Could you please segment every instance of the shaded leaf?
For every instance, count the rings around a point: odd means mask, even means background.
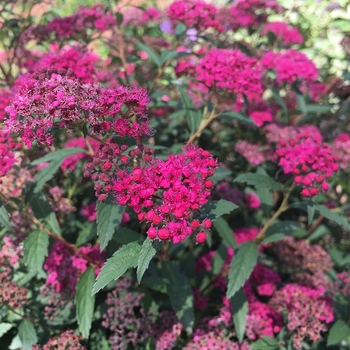
[[[243,290],[243,288],[240,288],[233,296],[230,300],[231,308],[232,308],[233,318],[235,328],[239,342],[242,343],[245,332],[247,319],[248,309],[248,304],[246,296]]]
[[[43,230],[37,230],[30,233],[24,241],[24,261],[27,266],[32,270],[37,271],[41,270],[45,259],[48,255],[48,251],[49,239],[48,234]]]
[[[1,201],[0,202],[0,227],[3,227],[7,229],[11,229],[12,227],[10,223],[9,215],[5,207]]]
[[[221,216],[229,213],[233,210],[238,208],[239,207],[235,204],[229,201],[224,200],[221,200],[217,201],[211,201],[206,203],[201,209],[201,213],[200,217],[203,218],[208,218],[213,221],[220,217]]]
[[[343,320],[339,319],[333,325],[330,329],[327,340],[327,346],[334,345],[339,343],[342,341],[348,341],[348,340],[350,336],[350,329],[349,327]]]
[[[99,236],[100,244],[100,250],[102,251],[106,247],[108,243],[111,239],[115,231],[119,228],[125,208],[116,203],[112,203],[111,197],[108,197],[106,201],[102,202],[98,201],[97,204],[97,235]]]
[[[219,117],[218,118],[226,120],[233,119],[234,119],[250,126],[252,126],[256,127],[256,125],[254,121],[248,116],[244,114],[232,111],[226,111],[217,116]]]
[[[255,173],[245,173],[247,174],[242,174],[235,178],[234,181],[237,182],[244,182],[258,189],[259,188],[267,188],[273,190],[282,190],[283,186],[278,183],[270,177],[261,174]]]
[[[273,201],[273,197],[271,191],[267,188],[257,188],[257,194],[259,198],[261,203],[261,207],[264,215],[264,217],[270,217],[271,215]]]
[[[226,177],[231,176],[232,172],[231,170],[226,168],[220,167],[217,169],[216,169],[214,174],[210,179],[216,184],[225,179]]]
[[[85,150],[81,148],[65,148],[55,151],[51,152],[42,157],[39,158],[30,163],[31,166],[34,166],[43,163],[54,161],[60,161],[62,162],[66,157],[79,153],[86,153],[86,150]]]
[[[262,244],[269,243],[281,240],[288,236],[293,234],[296,231],[301,229],[301,224],[295,221],[285,220],[283,221],[276,221],[266,230],[264,240],[263,238]]]
[[[236,242],[234,237],[232,228],[230,227],[226,221],[221,216],[214,221],[213,225],[215,229],[218,233],[222,239],[224,243],[228,246],[231,246],[232,248],[236,248]]]
[[[11,329],[14,325],[14,324],[9,323],[5,323],[1,322],[0,325],[0,338]]]
[[[146,52],[151,60],[159,67],[161,67],[162,64],[161,63],[160,57],[158,55],[153,49],[144,44],[140,42],[136,42],[136,46],[141,50]]]
[[[167,261],[163,263],[162,270],[163,278],[167,280],[167,289],[169,296],[171,304],[178,318],[183,325],[188,334],[192,333],[194,322],[193,297],[192,289],[188,280],[186,276],[181,272],[180,267],[177,262],[173,261]]]
[[[95,275],[93,267],[88,267],[85,271],[80,277],[76,289],[75,302],[76,306],[77,318],[78,323],[80,332],[84,338],[88,338],[89,336],[93,315],[95,300],[95,296],[91,296],[91,291],[94,284]]]
[[[248,279],[256,264],[258,256],[258,246],[253,242],[249,241],[243,243],[238,246],[233,257],[231,262],[228,280],[227,299],[230,299],[244,284],[247,279]]]
[[[344,217],[336,213],[329,210],[326,206],[322,205],[316,205],[316,209],[318,213],[322,215],[328,219],[335,222],[341,226],[348,230],[350,229],[350,225],[348,220]]]
[[[114,254],[111,258],[109,258],[103,266],[97,278],[92,290],[92,295],[96,294],[100,290],[113,280],[117,280],[126,272],[128,268],[136,266],[141,249],[141,244],[137,242],[132,242],[122,247],[117,251]]]
[[[25,350],[30,350],[32,349],[32,345],[35,345],[38,341],[34,326],[32,322],[28,320],[22,320],[19,326],[18,333],[20,339],[22,343],[22,349]]]
[[[277,340],[273,338],[269,337],[263,337],[263,338],[251,344],[251,346],[252,350],[278,350],[279,348],[279,346]]]

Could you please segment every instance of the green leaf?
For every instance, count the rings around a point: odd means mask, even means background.
[[[177,40],[179,39],[186,33],[187,29],[186,25],[182,24],[184,23],[181,23],[177,24],[177,25],[175,29],[175,35]]]
[[[206,203],[201,209],[201,218],[208,218],[213,221],[220,217],[221,216],[229,213],[233,210],[237,209],[238,207],[237,205],[229,201],[224,200],[221,200],[217,201],[211,201]]]
[[[344,228],[348,230],[350,229],[349,221],[344,217],[336,213],[329,210],[326,206],[322,205],[316,205],[316,209],[318,213],[322,215],[326,218],[330,220],[335,222]]]
[[[307,205],[308,222],[309,227],[312,224],[316,208],[314,200],[308,200]]]
[[[1,322],[0,325],[0,338],[10,330],[14,325],[14,324],[9,323],[5,323]]]
[[[88,267],[82,275],[81,275],[77,284],[75,299],[76,308],[78,325],[79,325],[79,330],[83,337],[87,339],[89,335],[93,316],[95,300],[95,296],[91,296],[91,291],[94,284],[95,275],[93,267]]]
[[[163,278],[167,280],[167,289],[169,296],[171,304],[179,320],[183,325],[188,334],[192,333],[194,322],[193,297],[192,289],[188,280],[186,276],[181,272],[180,267],[177,262],[173,261],[167,261],[163,263],[162,272]]]
[[[243,288],[240,288],[234,295],[230,300],[233,315],[233,319],[235,328],[239,342],[242,343],[245,332],[247,319],[248,309],[248,304],[246,296],[243,290]]]
[[[160,59],[161,65],[165,64],[169,59],[174,59],[183,56],[187,55],[188,54],[184,52],[180,52],[165,50],[164,49],[161,53],[161,55]]]
[[[136,42],[136,46],[141,50],[146,52],[151,60],[159,67],[161,67],[162,64],[161,63],[160,57],[158,55],[155,51],[146,45],[140,42]]]
[[[136,242],[132,242],[122,247],[117,251],[114,254],[111,258],[109,258],[103,266],[97,278],[92,290],[92,295],[96,294],[100,290],[113,280],[117,280],[126,272],[128,268],[133,267],[137,265],[138,259],[141,249],[140,243]]]
[[[24,263],[28,266],[30,270],[39,271],[41,270],[45,259],[48,255],[48,251],[49,239],[48,234],[43,230],[36,230],[31,232],[24,241]]]
[[[295,90],[294,90],[296,97],[297,102],[299,109],[302,113],[306,115],[307,113],[306,103],[305,100],[304,96]]]
[[[343,341],[348,341],[348,340],[350,336],[350,329],[349,327],[343,320],[339,319],[334,323],[329,332],[329,334],[327,340],[327,346],[335,345]]]
[[[221,237],[223,241],[227,246],[231,246],[232,248],[236,248],[236,242],[234,237],[232,228],[230,227],[226,221],[221,216],[214,221],[213,225],[215,229]]]
[[[223,266],[227,256],[227,248],[225,244],[223,243],[221,243],[215,253],[214,257],[212,261],[212,272],[215,277],[221,270]]]
[[[106,246],[111,239],[115,231],[119,228],[125,208],[116,203],[112,203],[111,197],[108,197],[106,201],[102,202],[98,201],[97,206],[97,235],[99,236],[100,244],[100,248],[101,252]]]
[[[309,104],[305,106],[305,109],[307,113],[314,113],[312,112],[319,113],[326,113],[330,111],[331,111],[332,107],[331,105],[323,105],[313,104]]]
[[[288,115],[288,109],[285,103],[279,94],[280,93],[276,90],[272,90],[273,97],[274,97],[276,101],[280,106],[283,112],[284,117],[287,117]]]
[[[247,279],[248,279],[256,264],[258,256],[258,246],[253,242],[249,241],[243,243],[238,246],[232,259],[230,266],[230,270],[228,280],[227,299],[230,299],[244,284]]]
[[[0,202],[0,227],[3,227],[7,229],[11,229],[12,227],[9,219],[9,215],[5,207],[1,201]]]
[[[183,107],[185,111],[185,115],[191,134],[193,134],[197,131],[200,126],[202,118],[202,115],[200,110],[196,110],[190,98],[183,88],[182,86],[178,86],[177,88],[180,94],[183,105]]]
[[[20,324],[19,326],[18,333],[20,339],[22,343],[22,349],[25,350],[30,350],[32,349],[32,345],[35,345],[38,341],[34,326],[31,321],[27,320],[23,320]]]
[[[249,125],[247,126],[252,126],[256,127],[256,125],[254,121],[248,116],[244,114],[232,111],[226,111],[218,115],[218,118],[227,120],[234,119],[244,123],[245,124]]]
[[[137,267],[137,280],[139,284],[145,272],[148,268],[149,264],[153,257],[160,248],[162,246],[162,242],[158,241],[153,241],[147,237],[143,243],[140,254],[138,258]]]
[[[115,15],[117,20],[118,25],[121,25],[123,21],[123,14],[119,12],[118,11]]]
[[[42,191],[37,193],[33,193],[30,199],[29,203],[31,207],[36,218],[44,220],[49,226],[52,231],[57,235],[61,235],[61,230],[55,214],[52,209],[44,193]]]
[[[31,167],[42,163],[54,161],[60,161],[62,162],[66,157],[79,153],[86,153],[86,150],[85,150],[81,148],[66,148],[51,152],[42,157],[37,159],[30,163]]]
[[[281,240],[297,231],[301,229],[301,224],[295,221],[285,220],[283,221],[276,221],[266,230],[264,240],[263,238],[262,244],[269,243]]]
[[[315,241],[324,236],[325,235],[330,233],[330,231],[327,226],[323,225],[319,225],[314,231],[308,238],[308,239],[310,242]]]
[[[257,194],[260,200],[263,213],[264,217],[267,218],[271,216],[272,207],[273,201],[273,197],[271,191],[267,188],[257,188]]]
[[[283,186],[278,183],[270,177],[261,174],[255,173],[245,173],[247,174],[242,174],[235,178],[234,181],[237,182],[244,182],[258,189],[261,188],[267,188],[273,190],[282,190]]]
[[[231,176],[232,175],[232,171],[229,169],[221,167],[217,168],[219,169],[216,169],[214,174],[210,179],[216,184],[223,180],[227,177]]]
[[[113,241],[114,240],[119,243],[124,245],[132,242],[140,240],[142,237],[140,234],[126,227],[120,227],[117,231],[113,237]]]
[[[46,167],[40,170],[36,175],[34,179],[33,188],[33,192],[35,193],[41,191],[44,185],[50,180],[51,180],[59,168],[62,162],[62,160],[54,160]]]
[[[251,343],[251,346],[252,350],[278,350],[279,348],[279,346],[277,340],[273,338],[269,337],[263,337],[263,338],[253,343]]]

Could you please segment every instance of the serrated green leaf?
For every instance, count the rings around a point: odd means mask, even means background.
[[[18,333],[20,339],[22,343],[22,349],[25,350],[30,350],[32,349],[32,345],[35,345],[38,341],[34,326],[31,321],[27,320],[22,320],[19,326]]]
[[[0,227],[7,228],[5,229],[10,229],[12,228],[9,217],[8,213],[5,207],[1,201],[0,202]]]
[[[218,115],[218,119],[219,118],[223,120],[227,120],[234,119],[243,123],[249,126],[257,127],[255,123],[249,116],[242,113],[240,113],[232,111],[225,111]]]
[[[189,282],[186,276],[181,272],[180,267],[177,262],[173,261],[167,261],[163,262],[162,271],[163,278],[167,281],[167,289],[169,296],[171,304],[179,320],[183,325],[187,333],[191,334],[193,329],[194,321],[193,299],[193,295],[191,287]]]
[[[161,63],[160,57],[158,55],[155,51],[146,45],[140,42],[136,42],[136,46],[141,50],[146,52],[151,60],[159,67],[161,67],[162,64]]]
[[[212,261],[212,270],[211,270],[214,276],[216,276],[221,270],[223,266],[227,256],[227,248],[225,244],[223,243],[221,243],[217,249],[215,253],[214,257]]]
[[[139,284],[145,272],[148,268],[149,264],[153,257],[155,255],[162,245],[162,242],[158,241],[153,241],[147,237],[143,243],[140,254],[138,258],[137,267],[137,280]]]
[[[34,166],[43,163],[54,161],[60,161],[62,162],[66,157],[79,153],[86,153],[86,150],[85,150],[81,148],[65,148],[55,151],[51,152],[42,157],[39,158],[30,163],[31,166]]]
[[[196,110],[190,98],[183,88],[182,86],[178,86],[178,90],[183,104],[183,108],[185,111],[185,117],[188,123],[189,128],[191,132],[191,134],[193,134],[197,131],[200,126],[202,118],[202,114],[200,110]]]
[[[261,174],[255,173],[245,173],[247,174],[242,174],[235,178],[234,181],[237,182],[244,182],[258,189],[259,188],[267,188],[273,190],[283,190],[283,186],[278,183],[270,177]]]
[[[224,200],[220,200],[218,201],[211,201],[206,203],[201,209],[201,218],[208,218],[213,221],[214,221],[221,216],[225,214],[227,214],[234,210],[238,208],[239,207],[235,204],[229,201]]]
[[[232,247],[232,248],[236,248],[236,242],[233,233],[233,231],[225,220],[221,217],[219,217],[213,222],[213,226],[220,236],[225,244]]]
[[[14,325],[15,324],[1,322],[0,325],[0,338],[10,330]]]
[[[269,243],[281,240],[288,236],[293,234],[296,231],[301,229],[301,224],[295,221],[287,220],[283,220],[285,221],[276,221],[266,230],[264,240],[263,238],[262,244],[263,244]]]
[[[348,341],[350,337],[350,329],[349,327],[343,320],[339,319],[334,323],[329,332],[329,334],[327,340],[327,346],[335,345],[341,342],[342,341]]]
[[[136,266],[141,249],[142,245],[138,242],[132,242],[122,247],[117,251],[114,254],[111,258],[109,258],[103,266],[97,278],[92,290],[92,295],[96,294],[100,290],[106,286],[110,281],[119,279],[127,270],[129,268]]]
[[[43,220],[47,223],[52,231],[57,235],[61,235],[61,230],[55,214],[52,209],[44,193],[42,191],[37,193],[33,193],[30,198],[29,203],[31,207],[36,218]]]
[[[279,348],[279,346],[277,340],[273,338],[269,337],[263,337],[263,338],[251,344],[251,346],[252,350],[278,350]]]
[[[210,179],[216,184],[223,180],[227,177],[231,176],[232,175],[232,171],[229,169],[227,169],[222,167],[218,167],[220,168],[216,169],[214,174]]]
[[[255,266],[257,262],[258,254],[258,246],[253,242],[249,241],[243,243],[238,246],[232,259],[230,266],[230,270],[228,280],[227,299],[232,298],[237,291],[243,286],[245,282],[249,277]]]
[[[51,180],[59,168],[62,162],[62,160],[54,160],[46,167],[40,170],[36,175],[34,179],[33,188],[33,192],[36,193],[42,190],[43,186],[50,180]]]
[[[100,248],[101,252],[106,246],[111,239],[115,231],[119,228],[125,208],[116,203],[112,203],[111,197],[108,197],[106,201],[102,202],[98,201],[97,206],[97,235],[99,236],[100,244]]]
[[[91,291],[94,284],[95,275],[94,271],[92,267],[88,267],[82,275],[81,275],[77,284],[76,291],[75,300],[77,316],[78,326],[79,324],[79,330],[83,337],[87,339],[89,335],[93,316],[95,300],[95,296],[91,296]]]
[[[28,266],[30,270],[39,271],[41,270],[45,259],[48,255],[48,251],[49,239],[48,234],[43,230],[37,230],[30,233],[24,241],[24,263]]]
[[[233,296],[230,300],[231,308],[232,308],[233,318],[235,328],[237,335],[237,337],[240,343],[244,340],[243,339],[245,332],[247,319],[248,309],[248,304],[246,296],[243,290],[243,288],[240,288]]]

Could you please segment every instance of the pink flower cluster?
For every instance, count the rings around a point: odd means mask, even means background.
[[[100,146],[95,153],[93,162],[85,166],[84,176],[91,177],[93,181],[100,181],[94,185],[99,201],[105,200],[110,193],[120,205],[129,205],[138,215],[138,219],[151,225],[147,232],[150,239],[171,240],[175,243],[181,242],[193,233],[197,232],[196,237],[197,243],[203,243],[206,239],[206,234],[203,229],[210,229],[212,225],[211,221],[207,219],[201,221],[195,218],[196,211],[208,201],[213,182],[207,178],[214,174],[214,170],[217,166],[217,161],[211,156],[209,152],[191,145],[184,149],[184,154],[170,155],[167,160],[153,159],[151,155],[153,151],[148,147],[141,146],[129,152],[129,157],[121,153],[127,150],[127,145],[120,146],[112,141]],[[134,161],[136,156],[139,160],[141,167],[135,167],[130,171],[130,167]]]
[[[247,28],[257,26],[266,20],[268,13],[279,13],[283,12],[283,8],[280,6],[276,0],[237,0],[234,4],[230,9],[230,12],[232,24],[231,25],[232,29],[243,28]]]
[[[329,186],[326,180],[332,176],[339,168],[336,157],[332,154],[332,150],[328,144],[323,142],[320,134],[316,128],[305,127],[299,129],[295,137],[279,141],[276,151],[276,155],[279,160],[279,164],[282,168],[285,174],[289,173],[293,174],[295,183],[304,187],[301,193],[306,197],[314,196],[318,194],[320,190],[327,191]]]
[[[50,338],[46,344],[42,346],[38,345],[34,345],[31,350],[53,350],[51,349],[64,350],[68,349],[71,350],[86,350],[86,347],[82,346],[80,342],[83,338],[81,336],[73,333],[73,330],[68,329],[60,334],[56,337]]]
[[[264,111],[255,111],[251,113],[250,116],[259,127],[263,126],[264,122],[265,123],[273,122],[274,120],[273,116],[270,112]]]
[[[291,331],[297,332],[293,339],[293,344],[296,349],[302,349],[302,345],[301,343],[305,338],[309,338],[313,342],[318,342],[321,338],[321,332],[327,331],[327,324],[332,322],[334,318],[331,302],[329,298],[323,296],[325,289],[315,289],[294,284],[288,284],[275,294],[270,303],[279,311],[288,310],[288,321],[287,328]]]
[[[138,344],[146,341],[152,335],[152,326],[151,315],[145,312],[141,306],[141,300],[143,299],[144,295],[140,293],[135,293],[128,290],[132,282],[126,279],[121,279],[118,282],[114,290],[107,294],[107,298],[105,302],[108,306],[107,312],[102,315],[103,319],[102,326],[109,329],[111,331],[111,335],[109,338],[109,342],[113,350],[124,350],[128,349],[128,345],[132,345],[135,349]],[[135,309],[137,309],[139,315],[135,315]]]
[[[271,69],[275,70],[276,74],[276,81],[281,84],[284,83],[290,84],[300,79],[310,82],[314,81],[318,78],[319,73],[315,65],[304,53],[291,49],[281,52],[277,53],[270,51],[266,52],[263,56],[261,60],[261,65],[266,69]]]
[[[258,166],[258,165],[267,161],[273,159],[273,155],[272,150],[265,146],[264,146],[257,144],[252,144],[244,140],[240,141],[235,144],[235,150],[245,158],[246,158],[249,163],[253,166]]]
[[[0,121],[2,121],[5,119],[6,115],[5,109],[9,104],[11,100],[12,96],[12,92],[6,89],[1,89],[0,92]]]
[[[5,120],[5,129],[19,134],[25,143],[30,147],[33,140],[37,140],[39,144],[52,145],[54,137],[49,133],[52,127],[66,128],[90,123],[94,132],[104,132],[113,131],[122,136],[129,136],[135,138],[151,133],[147,117],[149,100],[146,90],[136,86],[128,87],[120,86],[116,88],[106,88],[99,85],[90,83],[84,84],[71,72],[67,71],[65,75],[57,74],[57,70],[44,70],[31,75],[23,76],[17,86],[17,92],[12,102],[6,109],[9,114],[9,118]],[[134,116],[139,121],[130,121]],[[110,116],[109,121],[106,120],[106,116]]]
[[[199,62],[196,68],[196,78],[208,87],[214,89],[220,88],[226,90],[230,93],[240,94],[244,94],[248,97],[255,98],[262,94],[263,90],[261,80],[261,71],[256,59],[245,55],[239,50],[216,49],[216,48],[208,51],[208,52]]]
[[[85,36],[88,29],[92,29],[101,32],[113,29],[117,23],[115,17],[105,11],[103,5],[99,4],[95,4],[91,7],[79,7],[74,15],[62,18],[55,18],[45,27],[49,32],[53,32],[57,38],[61,39],[68,38],[79,38],[85,34]]]
[[[29,68],[30,72],[34,72],[43,68],[47,68],[67,71],[68,70],[72,70],[75,76],[83,82],[86,83],[96,82],[100,81],[100,73],[97,71],[96,64],[100,59],[98,55],[83,48],[77,47],[66,47],[61,49],[52,45],[50,47],[50,52],[42,56],[36,63]]]
[[[154,7],[150,7],[145,9],[142,9],[134,7],[131,7],[126,9],[125,11],[122,7],[121,12],[123,16],[123,20],[122,24],[123,26],[132,25],[140,27],[142,27],[150,24],[150,23],[158,21],[161,15],[160,11]]]
[[[63,292],[71,293],[75,291],[75,287],[80,275],[85,271],[89,262],[78,253],[73,253],[72,250],[61,242],[56,242],[51,251],[44,264],[44,269],[49,273],[45,284],[52,286],[56,292],[65,293]],[[105,253],[100,253],[99,246],[85,246],[79,248],[80,251],[91,258],[97,264],[101,264],[105,259]]]
[[[343,133],[336,137],[332,146],[331,146],[333,153],[338,159],[338,163],[340,168],[348,172],[350,172],[350,135],[345,133]]]
[[[303,38],[297,28],[291,27],[287,24],[286,23],[277,21],[278,22],[274,22],[266,23],[264,26],[262,30],[262,35],[266,35],[270,32],[274,34],[276,36],[277,40],[280,40],[284,45],[299,44],[303,43]]]
[[[79,153],[66,157],[63,161],[60,168],[64,171],[73,171],[76,167],[79,161],[83,159],[91,160],[92,157],[90,156],[86,153]],[[82,137],[77,137],[79,138],[74,138],[67,141],[64,147],[67,148],[80,148],[85,149],[88,151],[87,143],[88,141],[90,145],[93,150],[97,148],[100,144],[99,142],[89,137],[87,141]]]
[[[0,183],[2,182],[1,177],[5,176],[13,167],[14,165],[17,161],[15,157],[15,153],[13,153],[17,150],[19,150],[22,148],[22,144],[18,142],[15,141],[10,135],[10,134],[0,129]]]
[[[169,6],[167,10],[167,14],[172,21],[180,21],[184,23],[188,28],[195,28],[199,30],[204,30],[208,28],[217,28],[218,30],[222,30],[216,18],[217,10],[215,6],[206,2],[202,0],[176,0]]]

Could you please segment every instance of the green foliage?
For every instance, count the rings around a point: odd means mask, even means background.
[[[32,345],[36,344],[38,340],[33,323],[31,321],[25,319],[25,320],[21,321],[21,322],[18,328],[18,332],[19,338],[22,344],[22,349],[25,350],[30,350],[32,349]]]
[[[268,176],[256,173],[248,173],[246,174],[242,174],[235,178],[234,181],[237,182],[243,182],[255,187],[256,189],[265,188],[273,190],[282,190],[283,186],[278,183]]]
[[[243,290],[243,288],[241,288],[231,297],[230,301],[233,314],[233,319],[235,327],[237,333],[237,337],[240,343],[242,342],[244,337],[247,319],[248,309],[248,304],[246,296]]]
[[[35,230],[28,235],[24,242],[24,261],[27,266],[32,270],[37,271],[41,270],[45,259],[48,255],[48,251],[49,239],[47,232],[44,230]]]

